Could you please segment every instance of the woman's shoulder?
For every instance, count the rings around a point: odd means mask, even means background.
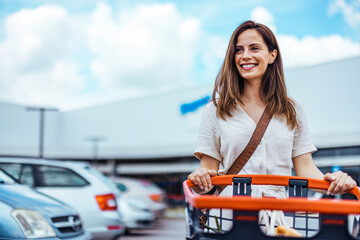
[[[297,118],[298,119],[303,117],[305,113],[304,114],[304,109],[300,101],[293,99],[291,99],[293,103]]]
[[[207,117],[208,118],[214,118],[216,115],[216,107],[213,101],[211,99],[205,106],[203,110],[203,116]]]
[[[290,98],[290,100],[292,103],[295,109],[296,112],[299,108],[300,111],[302,109],[302,105],[301,102],[300,102],[297,100],[293,98]]]
[[[216,112],[216,107],[213,100],[210,100],[205,106],[204,111],[209,112]]]

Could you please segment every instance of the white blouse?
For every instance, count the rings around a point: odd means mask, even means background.
[[[286,123],[286,119],[281,119],[273,116],[261,141],[252,156],[241,171],[237,174],[259,174],[282,175],[291,175],[292,159],[293,158],[303,154],[317,151],[311,139],[304,112],[301,106],[295,102],[296,115],[298,126],[293,129],[289,128]],[[216,108],[212,102],[206,105],[203,113],[197,145],[194,154],[199,160],[205,154],[219,160],[220,164],[218,174],[224,176],[235,160],[244,149],[248,143],[257,125],[250,116],[238,105],[237,109],[233,112],[233,117],[224,120],[216,116]],[[285,188],[273,186],[260,187],[253,186],[252,191],[252,196],[258,197],[263,196],[286,197]],[[224,190],[221,195],[231,195],[230,188]]]

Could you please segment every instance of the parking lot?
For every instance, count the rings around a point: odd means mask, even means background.
[[[164,218],[159,220],[154,228],[146,230],[140,230],[134,231],[129,234],[120,237],[119,240],[170,240],[168,239],[175,240],[185,240],[185,220],[180,217],[177,218]]]
[[[113,239],[125,233],[125,229],[133,233],[130,237],[138,239],[139,236],[148,236],[153,237],[159,234],[178,234],[175,232],[184,221],[169,221],[183,216],[184,210],[177,211],[173,209],[168,211],[164,191],[146,179],[120,178],[112,179],[108,178],[85,162],[63,161],[41,159],[7,158],[0,158],[0,210],[5,211],[4,218],[10,221],[1,221],[8,223],[4,229],[17,229],[12,231],[0,231],[0,239],[12,239],[35,238],[56,236],[60,239],[68,239],[89,240],[91,235],[94,240]],[[29,226],[37,230],[41,226],[42,231],[46,232],[45,237],[40,231],[24,232],[25,227]],[[137,229],[153,229],[147,232],[137,232]],[[180,230],[179,234],[184,236],[184,231]],[[20,202],[14,206],[13,202]],[[175,231],[168,232],[170,228]],[[31,217],[27,216],[31,213]]]

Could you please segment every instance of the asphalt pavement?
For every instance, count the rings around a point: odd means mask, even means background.
[[[134,230],[129,234],[120,237],[119,239],[124,240],[185,240],[185,220],[183,219],[164,219],[166,218],[159,220],[154,228],[146,230]]]
[[[178,210],[174,211],[168,211],[167,216],[159,220],[156,224],[154,228],[145,230],[133,230],[128,234],[122,236],[118,239],[125,240],[185,240],[185,221],[184,214],[183,210]]]

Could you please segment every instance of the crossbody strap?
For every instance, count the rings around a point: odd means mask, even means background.
[[[229,175],[238,174],[248,161],[256,149],[260,142],[263,136],[272,117],[270,114],[267,106],[264,111],[249,142],[245,148],[238,157],[232,165],[226,174],[227,175]],[[214,195],[218,195],[223,191],[226,186],[218,186],[216,191],[215,191]]]

